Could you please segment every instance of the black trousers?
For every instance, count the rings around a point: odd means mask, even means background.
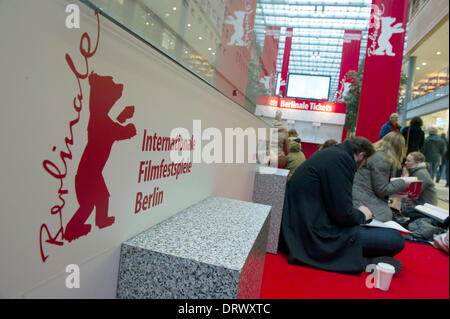
[[[403,250],[405,242],[404,237],[397,231],[392,229],[373,227],[366,227],[360,226],[360,231],[361,243],[363,250],[363,257],[374,257],[387,256],[392,257],[399,253]]]

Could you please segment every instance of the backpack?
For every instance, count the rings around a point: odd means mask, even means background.
[[[420,239],[428,241],[433,241],[434,235],[438,235],[447,232],[447,229],[441,228],[442,224],[441,224],[433,219],[429,218],[419,218],[409,223],[407,227],[410,232],[411,230],[411,236],[414,238]]]

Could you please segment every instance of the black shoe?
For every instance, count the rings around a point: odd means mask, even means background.
[[[440,176],[436,177],[436,183],[439,183],[440,179]]]
[[[366,257],[367,263],[367,265],[371,264],[386,263],[393,266],[395,270],[395,274],[396,274],[401,271],[402,267],[402,265],[401,261],[392,257],[384,256],[379,257],[367,258]]]

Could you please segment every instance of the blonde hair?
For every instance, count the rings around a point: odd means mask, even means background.
[[[390,162],[393,169],[397,169],[401,168],[401,163],[403,158],[405,154],[405,140],[402,134],[395,132],[391,132],[386,135],[380,140],[375,143],[374,146],[376,151],[383,151],[385,155],[386,160]]]
[[[420,163],[425,162],[425,157],[423,153],[419,152],[412,152],[407,155],[411,156],[414,160],[415,162]]]
[[[426,161],[425,155],[423,153],[416,151],[418,152],[412,152],[407,155],[410,156],[411,156],[415,162],[420,163],[425,163],[428,170],[430,169],[430,164],[427,162]]]

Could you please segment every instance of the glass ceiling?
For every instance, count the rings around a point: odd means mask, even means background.
[[[364,59],[366,50],[368,26],[370,15],[371,0],[324,0],[318,1],[296,0],[258,0],[255,22],[255,34],[257,43],[263,48],[266,26],[281,26],[281,32],[277,63],[277,72],[281,72],[285,41],[286,27],[293,27],[293,35],[289,66],[289,73],[298,73],[331,76],[329,100],[333,100],[337,89],[340,68],[344,30],[361,30],[363,34],[363,39],[361,43],[360,62]]]
[[[328,99],[334,102],[338,84],[342,52],[344,30],[361,30],[363,35],[359,59],[361,63],[365,56],[372,0],[257,0],[253,40],[258,44],[252,47],[249,72],[244,68],[236,68],[237,72],[241,69],[248,73],[240,75],[238,82],[229,74],[218,67],[222,43],[230,35],[222,33],[224,29],[226,12],[228,4],[241,0],[166,0],[162,1],[148,0],[80,0],[89,4],[158,49],[241,105],[249,109],[252,113],[259,95],[272,94],[269,88],[265,88],[260,80],[258,71],[262,64],[262,53],[264,46],[266,28],[270,26],[280,27],[279,48],[276,63],[277,73],[281,72],[287,27],[293,27],[293,35],[290,56],[289,73],[330,76],[331,80]],[[228,83],[223,87],[216,83]],[[247,81],[242,80],[242,76],[247,76]]]

